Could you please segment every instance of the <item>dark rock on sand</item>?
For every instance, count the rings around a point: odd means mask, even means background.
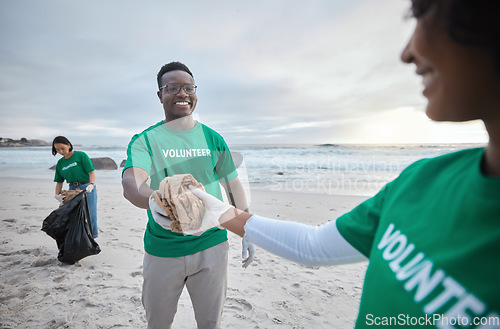
[[[116,162],[112,159],[108,157],[103,157],[99,158],[91,158],[91,161],[93,165],[95,170],[114,170],[118,168]]]

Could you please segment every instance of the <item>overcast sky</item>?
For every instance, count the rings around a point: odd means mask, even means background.
[[[462,124],[432,123],[424,114],[425,101],[420,80],[414,73],[415,68],[400,62],[399,56],[412,31],[414,21],[404,18],[410,3],[406,0],[312,0],[306,1],[262,0],[246,1],[88,0],[83,2],[60,0],[0,0],[0,137],[52,140],[57,135],[65,135],[75,144],[127,145],[132,135],[163,119],[163,110],[156,96],[156,75],[161,65],[174,60],[184,62],[193,72],[198,89],[198,104],[196,110],[199,120],[220,132],[230,144],[249,143],[411,143],[484,142],[487,138],[481,123]]]

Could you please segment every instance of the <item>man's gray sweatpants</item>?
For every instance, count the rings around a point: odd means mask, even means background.
[[[221,317],[226,296],[227,284],[228,240],[215,246],[192,255],[171,258],[163,257],[158,257],[145,253],[143,265],[143,273],[144,279],[142,295],[142,300],[146,313],[148,324],[148,329],[170,329],[177,309],[178,302],[185,284],[192,302],[198,329],[211,329],[220,328]]]

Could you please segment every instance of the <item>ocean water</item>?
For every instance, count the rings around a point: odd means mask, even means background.
[[[0,177],[16,177],[40,179],[47,179],[53,182],[54,176],[54,170],[48,169],[55,165],[61,157],[58,153],[53,157],[51,147],[19,147],[5,148],[0,148]],[[93,146],[87,147],[75,145],[73,149],[86,152],[91,158],[104,157],[112,158],[120,167],[120,162],[126,158],[126,148],[121,146],[119,147],[115,146],[103,147]],[[120,182],[121,176],[121,171],[119,167],[117,170],[100,170],[96,171],[96,179],[107,182]]]
[[[470,144],[409,145],[278,145],[236,146],[231,149],[243,154],[244,161],[249,183],[258,188],[276,191],[309,192],[325,194],[360,195],[371,196],[381,189],[384,185],[396,178],[402,170],[415,161],[420,159],[433,157],[471,147],[479,147],[484,145]]]
[[[230,145],[242,181],[245,185],[253,188],[277,191],[308,192],[327,194],[362,195],[373,195],[384,185],[398,176],[400,172],[410,164],[419,159],[432,157],[466,148],[482,146],[473,144],[406,145],[327,145]],[[29,148],[0,148],[0,177],[17,177],[53,180],[54,171],[48,168],[55,165],[60,155],[52,156],[50,147],[31,147]],[[76,150],[84,151],[91,157],[110,157],[119,165],[126,157],[126,148],[122,146],[99,147],[95,146],[75,146]],[[97,182],[121,182],[121,167],[116,170],[96,170]]]

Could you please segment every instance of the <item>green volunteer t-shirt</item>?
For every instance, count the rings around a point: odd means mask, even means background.
[[[63,157],[59,159],[56,165],[55,175],[54,182],[64,182],[65,179],[68,183],[79,182],[85,182],[89,181],[89,172],[95,170],[90,159],[87,154],[81,151],[74,151],[73,155],[68,159]]]
[[[480,328],[486,321],[498,325],[491,328],[499,328],[500,298],[500,178],[485,177],[481,172],[481,163],[484,152],[483,148],[460,151],[432,159],[421,160],[404,170],[398,178],[387,185],[377,194],[337,220],[337,226],[343,237],[370,259],[367,269],[356,328],[394,327],[398,326],[421,328]]]
[[[160,182],[166,177],[178,174],[192,174],[195,179],[202,184],[208,193],[222,200],[222,195],[219,180],[228,181],[235,179],[238,175],[228,148],[222,136],[201,123],[197,123],[193,129],[185,130],[174,130],[169,128],[161,121],[133,137],[127,149],[127,159],[124,170],[130,167],[142,168],[148,172],[150,179],[150,186],[153,190],[157,190]],[[144,237],[144,248],[149,254],[160,257],[178,257],[193,254],[209,248],[227,240],[227,231],[214,228],[199,236],[187,236],[167,230],[155,222],[148,209],[148,221]]]

